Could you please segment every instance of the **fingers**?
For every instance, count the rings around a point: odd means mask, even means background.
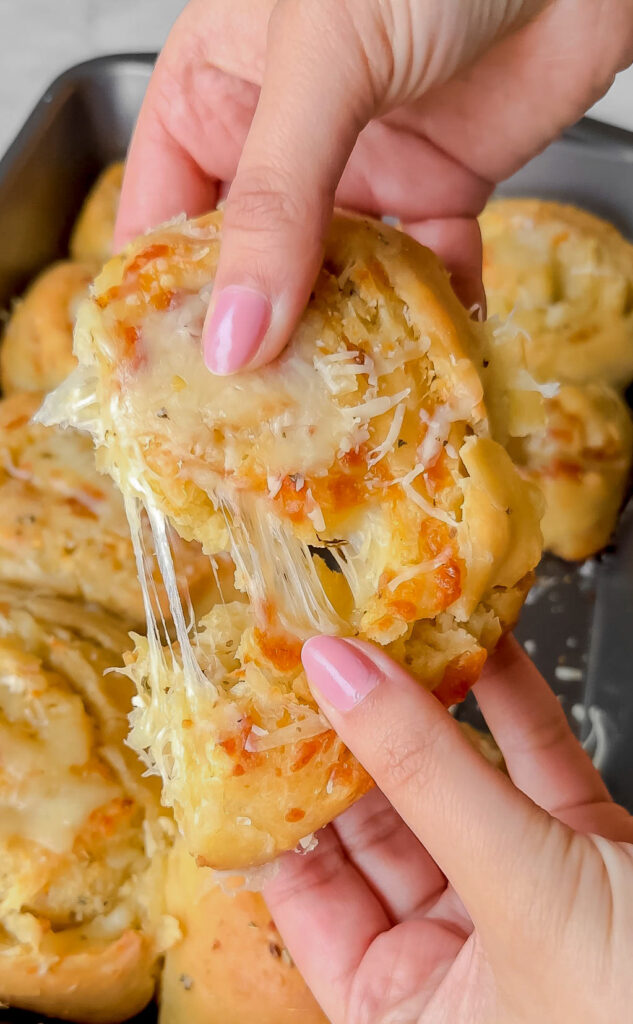
[[[319,843],[315,850],[304,856],[289,853],[280,859],[280,871],[265,889],[265,898],[277,925],[305,980],[328,1016],[337,1021],[343,1020],[353,976],[375,937],[390,928],[391,922],[377,897],[346,857],[337,836],[331,828],[319,833]]]
[[[305,305],[322,259],[324,238],[332,212],[336,187],[359,132],[373,112],[373,96],[358,34],[344,4],[331,1],[321,5],[288,1],[277,5],[270,19],[265,73],[258,105],[226,203],[222,251],[204,334],[205,356],[208,367],[216,373],[230,373],[246,366],[257,367],[280,353]]]
[[[218,197],[218,183],[199,168],[189,153],[174,140],[153,111],[150,98],[142,112],[133,137],[126,166],[114,235],[114,251],[118,251],[135,237],[183,212],[191,217],[214,207]],[[155,169],[150,175],[147,168]]]
[[[338,204],[376,215],[388,214],[406,221],[419,221],[456,216],[475,217],[483,207],[492,189],[492,184],[476,174],[465,164],[453,159],[413,128],[402,128],[383,118],[374,120],[361,132],[338,186],[336,197]]]
[[[529,902],[538,890],[540,861],[550,843],[545,839],[561,828],[480,757],[462,735],[458,725],[432,695],[374,645],[331,637],[317,637],[304,644],[303,658],[308,678],[322,709],[346,744],[350,747],[456,889],[474,921],[497,929],[507,916],[499,894],[513,891],[517,904]]]
[[[210,4],[204,0],[190,0],[173,28],[154,69],[129,150],[115,232],[115,248],[119,248],[135,236],[181,213],[193,216],[213,208],[221,194],[221,183],[233,177],[260,91],[255,81],[263,63],[266,24],[275,0],[231,0],[230,4]]]
[[[486,667],[474,691],[488,725],[502,751],[511,777],[516,785],[540,806],[576,829],[608,835],[621,840],[627,838],[622,831],[624,824],[633,837],[633,821],[612,802],[606,786],[586,753],[573,734],[558,700],[544,679],[513,637],[506,637]]]
[[[474,218],[463,218],[430,219],[422,222],[405,222],[403,228],[417,240],[435,252],[450,272],[452,286],[465,307],[484,318],[486,314],[486,299],[482,281],[482,243],[478,221]]]
[[[420,913],[431,904],[446,887],[445,877],[419,841],[405,824],[382,793],[374,788],[333,822],[333,827],[348,858],[378,896],[393,922],[401,921],[415,913]]]

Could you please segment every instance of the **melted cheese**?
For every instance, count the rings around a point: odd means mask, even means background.
[[[173,616],[185,689],[189,701],[210,688],[198,665],[195,632],[181,605],[166,537],[167,517],[186,539],[198,538],[208,553],[229,550],[260,626],[272,621],[300,640],[317,632],[344,634],[363,629],[383,643],[404,634],[417,613],[432,618],[447,592],[430,580],[437,594],[418,598],[425,587],[410,587],[412,601],[393,600],[381,581],[406,573],[406,581],[422,575],[439,548],[427,539],[428,520],[438,520],[449,529],[456,563],[450,568],[456,589],[469,587],[469,566],[459,547],[469,539],[462,522],[462,447],[468,434],[485,437],[490,433],[476,363],[484,350],[484,327],[470,324],[429,255],[404,251],[403,235],[385,236],[369,225],[322,270],[310,304],[287,349],[272,365],[227,377],[215,377],[203,368],[200,341],[219,246],[221,219],[214,214],[196,224],[166,227],[107,265],[95,286],[95,296],[80,311],[74,343],[81,367],[46,403],[40,418],[46,423],[65,423],[93,432],[101,462],[127,495],[139,574],[147,575],[138,520],[139,502],[148,514]],[[150,580],[143,582],[153,674],[173,670],[173,651],[156,618]],[[345,579],[346,593],[325,591],[312,550],[328,547]],[[468,597],[474,606],[483,596],[479,590]]]
[[[0,655],[0,842],[18,838],[29,840],[57,853],[69,851],[77,834],[95,810],[121,794],[120,786],[106,777],[98,765],[91,766],[92,727],[79,697],[49,682],[35,659],[29,659],[3,640]]]

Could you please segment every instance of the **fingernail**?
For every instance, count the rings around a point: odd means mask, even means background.
[[[252,289],[240,286],[228,286],[219,293],[210,317],[205,324],[203,332],[203,349],[205,362],[209,370],[217,374],[226,375],[240,370],[250,362],[261,345],[271,320],[271,304],[265,296]]]
[[[382,680],[382,674],[370,658],[351,642],[342,638],[330,637],[313,637],[305,643],[302,650],[302,661],[311,687],[337,710],[344,712],[351,710],[371,693]]]

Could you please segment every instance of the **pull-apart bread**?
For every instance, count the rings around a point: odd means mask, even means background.
[[[89,285],[97,269],[96,265],[66,260],[57,263],[43,271],[31,284],[21,299],[17,300],[3,334],[0,352],[0,370],[2,389],[6,394],[18,391],[48,391],[57,386],[77,364],[72,351],[73,326],[78,305],[87,294]]]
[[[140,511],[145,508],[153,529],[155,549],[172,606],[177,642],[167,645],[153,616],[127,667],[138,687],[130,741],[163,779],[163,800],[172,807],[190,849],[202,863],[225,869],[262,863],[329,821],[371,784],[317,710],[300,665],[300,642],[316,631],[361,636],[385,646],[448,705],[463,698],[501,634],[514,624],[539,556],[541,499],[536,488],[521,478],[492,427],[486,401],[494,405],[493,423],[541,419],[539,389],[527,373],[516,373],[517,391],[493,372],[503,343],[468,318],[435,257],[399,231],[361,218],[335,216],[312,298],[288,348],[272,366],[226,378],[214,377],[203,366],[200,337],[220,248],[222,214],[215,212],[195,220],[174,222],[136,241],[104,267],[78,317],[74,348],[80,365],[45,403],[42,422],[68,424],[93,433],[99,465],[112,475],[124,494],[135,543],[140,546]],[[249,599],[216,606],[191,631],[179,606],[165,529],[169,522],[185,540],[197,540],[208,554],[228,550],[237,568],[236,582]]]
[[[112,481],[97,471],[91,439],[79,433],[41,426],[32,421],[43,397],[36,392],[22,392],[0,399],[0,581],[33,587],[37,591],[96,602],[120,616],[128,627],[139,628],[145,620],[144,607],[123,501]],[[191,592],[194,603],[213,579],[208,559],[196,544],[188,545],[174,534],[172,539],[179,592]],[[156,561],[151,558],[149,526],[144,523],[146,569],[152,581],[152,597],[166,616],[169,612],[168,603]]]
[[[70,241],[70,252],[73,259],[86,262],[92,262],[100,266],[112,255],[112,242],[124,171],[124,162],[114,162],[106,167],[100,174],[85,200],[73,229]]]
[[[169,939],[170,922],[155,899],[173,826],[160,806],[156,780],[144,778],[137,756],[124,745],[132,685],[123,674],[105,671],[121,663],[121,653],[130,642],[118,621],[100,611],[60,599],[35,597],[32,593],[0,584],[0,1002],[8,1005],[81,1022],[114,1022],[128,1019],[150,1000],[155,986],[158,956]]]
[[[484,248],[483,275],[490,317],[499,318],[505,337],[513,331],[522,341],[527,369],[542,386],[545,396],[545,421],[510,447],[514,459],[540,487],[547,501],[543,529],[545,546],[565,559],[582,559],[603,548],[613,530],[629,478],[633,448],[633,429],[630,412],[620,392],[633,378],[633,248],[611,224],[574,207],[532,199],[504,199],[491,202],[480,218]]]
[[[112,255],[112,239],[123,174],[123,163],[116,163],[107,167],[99,177],[86,199],[73,230],[70,245],[72,258],[58,261],[42,271],[29,286],[24,295],[16,301],[3,333],[0,351],[0,372],[2,388],[5,394],[21,390],[49,391],[58,385],[77,364],[73,354],[73,329],[78,304],[87,293],[89,284],[102,265]]]
[[[166,911],[179,922],[181,936],[166,952],[159,988],[159,1024],[328,1024],[289,954],[260,893],[218,884],[215,874],[209,868],[198,867],[181,840],[177,841],[168,855],[165,900]]]

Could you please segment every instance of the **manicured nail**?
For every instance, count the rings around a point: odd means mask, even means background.
[[[219,293],[210,317],[205,324],[203,332],[203,347],[205,363],[211,372],[222,375],[231,374],[245,367],[252,359],[261,345],[271,320],[271,304],[265,296],[249,288],[238,286],[228,286]]]
[[[382,681],[382,674],[368,655],[353,643],[341,638],[322,636],[309,639],[304,645],[302,651],[302,661],[311,687],[337,710],[345,712],[350,710],[363,700]]]

